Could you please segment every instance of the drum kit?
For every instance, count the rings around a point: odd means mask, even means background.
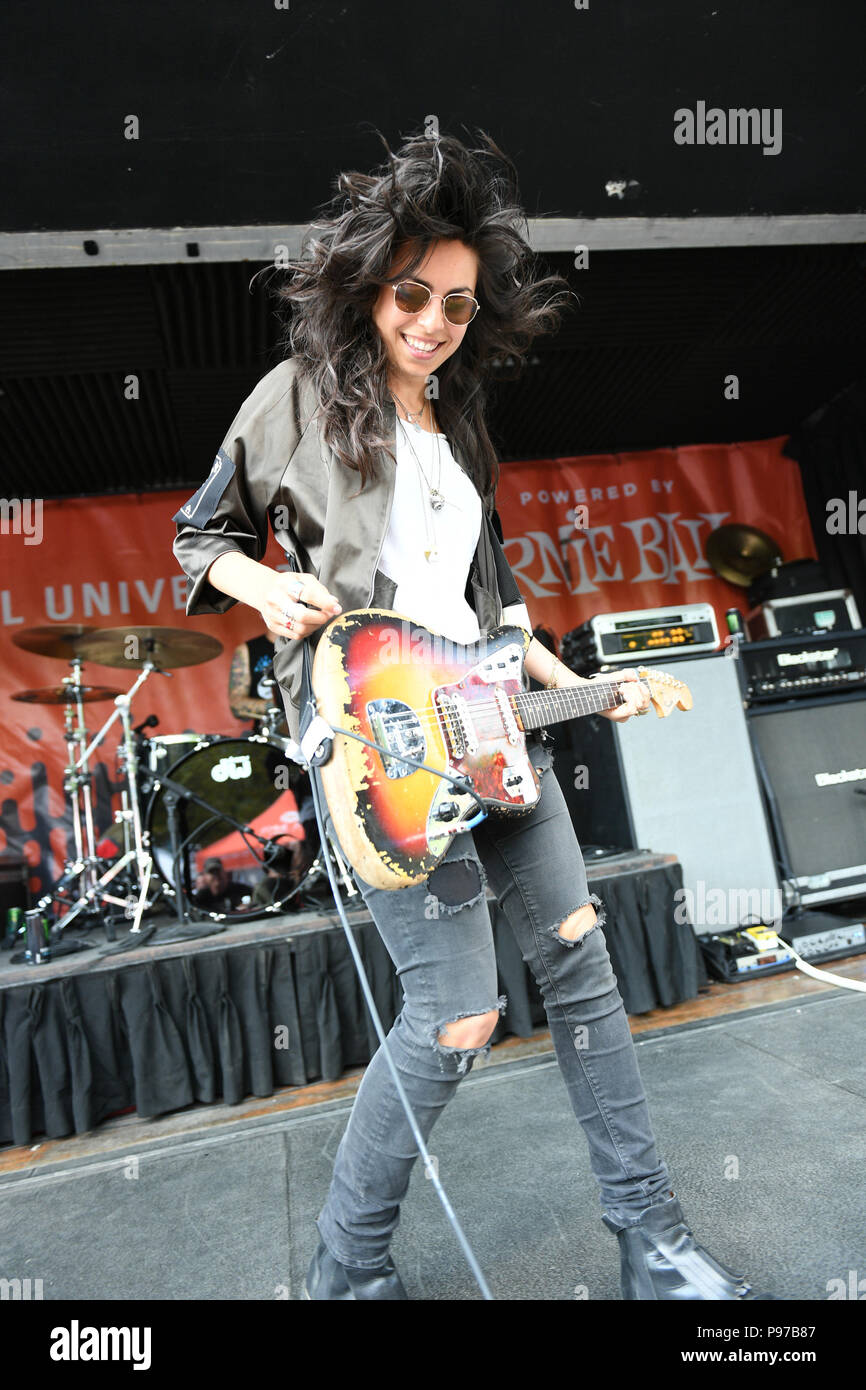
[[[151,675],[171,678],[177,669],[213,660],[224,648],[215,637],[182,629],[155,627],[96,629],[74,624],[54,624],[17,633],[12,642],[27,652],[66,661],[72,670],[58,685],[16,692],[10,697],[18,702],[64,706],[65,790],[71,812],[72,852],[58,881],[27,917],[41,917],[50,907],[56,915],[40,960],[86,946],[80,942],[60,943],[61,934],[76,920],[102,925],[113,943],[117,915],[133,923],[122,950],[152,936],[157,927],[142,918],[160,903],[177,918],[170,938],[160,926],[160,938],[176,940],[207,933],[187,924],[211,922],[206,931],[224,930],[224,922],[246,920],[331,900],[327,877],[319,858],[299,849],[301,838],[307,846],[316,824],[300,829],[298,800],[304,773],[288,756],[284,713],[272,703],[251,732],[232,737],[189,732],[148,737],[144,731],[159,723],[153,714],[134,727],[131,704]],[[100,839],[95,822],[93,755],[120,721],[116,758],[121,806],[114,814],[114,825]],[[86,661],[139,672],[128,691],[83,682],[83,668]],[[92,738],[85,724],[85,706],[113,699],[115,709]],[[107,860],[104,841],[110,840],[115,855]],[[270,698],[274,701],[276,682],[270,680]]]

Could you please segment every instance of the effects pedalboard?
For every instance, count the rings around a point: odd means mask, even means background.
[[[808,911],[775,926],[759,924],[733,931],[698,935],[698,940],[709,972],[714,978],[729,982],[749,976],[774,974],[795,968],[794,955],[785,943],[789,941],[802,959],[812,963],[866,952],[866,923],[842,918],[826,912]]]

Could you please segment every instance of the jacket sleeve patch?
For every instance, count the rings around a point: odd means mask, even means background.
[[[223,495],[235,475],[235,464],[222,447],[216,457],[210,473],[205,481],[187,502],[177,512],[171,519],[178,525],[189,525],[202,530],[212,518]]]

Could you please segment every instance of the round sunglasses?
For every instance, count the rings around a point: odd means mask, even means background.
[[[417,314],[423,311],[433,297],[443,299],[443,315],[450,324],[463,327],[472,321],[480,307],[476,299],[467,294],[456,292],[444,296],[434,295],[428,287],[418,282],[410,280],[404,280],[394,285],[394,302],[397,308],[408,314]]]

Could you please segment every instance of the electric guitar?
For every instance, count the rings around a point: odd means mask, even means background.
[[[363,609],[341,614],[324,629],[316,648],[312,679],[318,713],[335,732],[331,756],[320,768],[324,792],[342,851],[361,877],[374,886],[391,890],[422,882],[447,851],[456,826],[476,818],[483,811],[526,813],[540,798],[541,782],[526,749],[525,732],[624,704],[621,675],[597,678],[590,684],[529,693],[523,689],[523,665],[531,634],[518,627],[502,626],[477,643],[463,647],[387,610]],[[693,706],[688,686],[664,672],[639,668],[658,716]],[[475,794],[438,776],[437,772],[450,773]],[[418,770],[406,758],[437,771]]]

